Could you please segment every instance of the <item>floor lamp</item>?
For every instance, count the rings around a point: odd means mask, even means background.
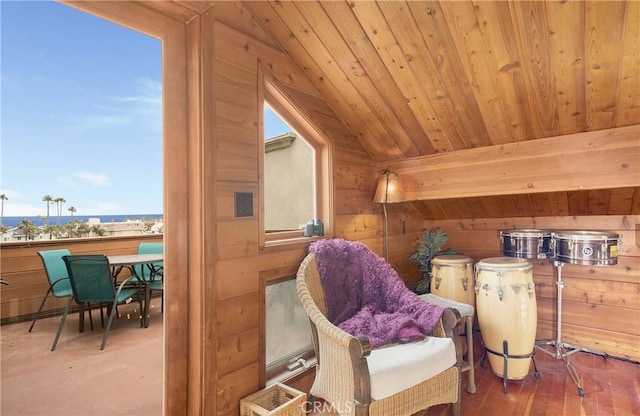
[[[386,261],[389,262],[388,231],[388,226],[386,204],[401,202],[403,199],[403,193],[398,174],[389,170],[385,170],[379,179],[373,201],[382,204],[383,208],[384,222],[384,256]]]

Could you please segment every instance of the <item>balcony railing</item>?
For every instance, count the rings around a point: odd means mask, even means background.
[[[134,236],[114,237],[104,237],[52,240],[25,241],[0,244],[0,275],[9,285],[0,285],[0,324],[32,319],[48,287],[48,282],[43,265],[37,252],[42,250],[67,249],[73,254],[94,254],[119,255],[137,253],[139,242],[160,242],[164,239],[162,234],[151,234]],[[43,316],[59,314],[64,307],[65,301],[49,296],[48,300],[43,309]]]

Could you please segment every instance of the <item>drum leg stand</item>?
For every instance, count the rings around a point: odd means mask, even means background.
[[[516,358],[518,359],[531,358],[534,368],[534,375],[536,379],[540,379],[540,374],[537,369],[534,356],[535,352],[535,346],[533,351],[529,354],[519,355],[509,355],[508,350],[508,341],[503,339],[503,353],[499,353],[491,350],[485,347],[485,351],[481,363],[481,367],[485,367],[486,357],[487,359],[487,353],[489,353],[503,357],[503,392],[506,394],[508,391],[507,385],[508,377],[508,358]]]
[[[581,351],[585,351],[601,355],[606,358],[607,355],[604,353],[592,351],[562,342],[561,337],[561,324],[562,302],[562,290],[564,286],[562,279],[561,269],[564,264],[563,262],[553,261],[557,271],[557,278],[556,282],[557,288],[557,326],[556,331],[557,335],[556,340],[542,341],[536,342],[536,346],[544,352],[552,356],[558,360],[561,359],[563,360],[570,376],[577,387],[579,396],[584,397],[584,391],[579,377],[575,368],[569,359],[569,355]],[[550,351],[539,347],[539,345],[551,345],[555,347],[555,351]]]

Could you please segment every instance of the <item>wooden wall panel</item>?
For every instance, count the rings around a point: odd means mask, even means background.
[[[562,296],[562,341],[597,352],[640,361],[640,248],[637,244],[636,226],[640,223],[640,215],[618,216],[602,215],[578,217],[489,218],[470,220],[424,221],[424,228],[443,228],[450,237],[446,248],[454,248],[470,256],[476,262],[489,257],[503,256],[499,233],[502,229],[543,229],[566,233],[576,230],[585,230],[611,232],[621,235],[617,264],[610,266],[564,264],[561,268],[564,285]],[[550,260],[529,259],[533,266],[533,279],[536,286],[538,317],[537,339],[556,339],[557,269]]]
[[[259,322],[260,310],[260,299],[257,292],[253,291],[246,294],[236,297],[225,299],[218,302],[218,310],[217,333],[220,338],[224,338],[241,331],[257,328],[256,322]]]
[[[252,365],[259,354],[260,343],[259,328],[257,327],[246,331],[237,331],[232,335],[225,338],[219,338],[219,346],[217,356],[217,360],[219,376],[224,376],[230,373]]]
[[[421,157],[378,163],[378,169],[388,168],[398,173],[402,178],[406,201],[502,195],[529,194],[610,188],[637,187],[640,174],[640,160],[636,157],[640,151],[640,124],[601,131],[589,132],[465,150]]]

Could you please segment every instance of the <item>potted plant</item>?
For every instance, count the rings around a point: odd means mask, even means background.
[[[431,260],[438,255],[441,247],[449,240],[444,230],[438,228],[436,229],[425,229],[422,234],[415,252],[410,257],[411,260],[419,264],[419,269],[422,274],[422,278],[415,287],[415,293],[422,294],[430,292],[431,268]]]

